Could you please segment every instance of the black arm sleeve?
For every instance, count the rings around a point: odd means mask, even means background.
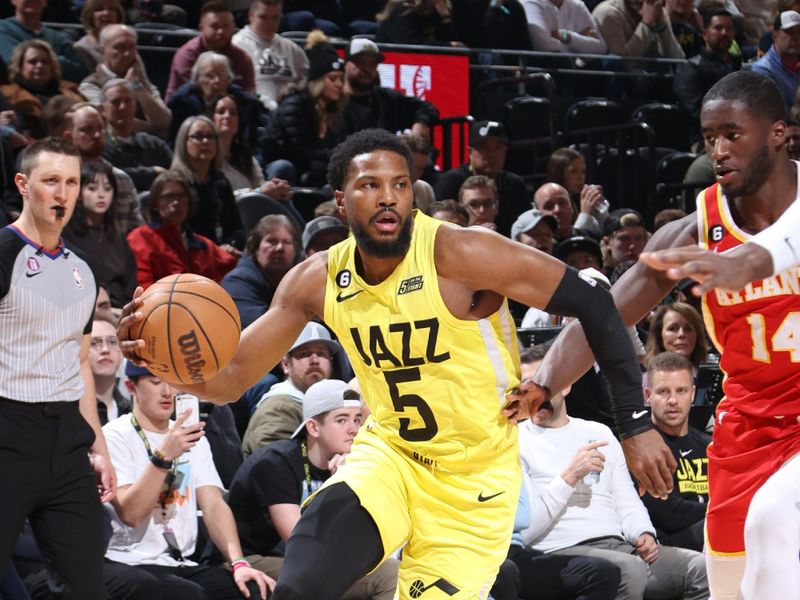
[[[623,438],[641,433],[654,427],[646,413],[642,413],[643,401],[641,381],[641,373],[632,343],[622,317],[616,308],[609,292],[602,288],[591,278],[585,279],[569,266],[545,309],[549,312],[561,315],[577,317],[581,323],[590,347],[610,385],[615,421],[618,430]]]

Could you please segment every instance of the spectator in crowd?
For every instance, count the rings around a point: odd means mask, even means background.
[[[658,212],[654,217],[654,232],[670,222],[679,220],[687,216],[687,214],[684,210],[675,208],[666,208]]]
[[[195,231],[187,224],[197,205],[196,193],[182,173],[174,171],[165,171],[156,178],[151,188],[148,205],[149,213],[149,223],[136,228],[128,234],[128,242],[136,258],[138,284],[146,288],[165,276],[180,273],[196,273],[219,282],[224,274],[231,270],[236,264],[238,258],[209,239]]]
[[[294,164],[298,174],[300,184],[321,187],[326,183],[327,176],[326,171],[331,150],[347,135],[344,118],[348,97],[344,90],[344,63],[322,32],[315,30],[308,35],[306,50],[309,60],[308,81],[304,88],[289,94],[280,101],[276,117],[277,130],[273,135],[279,147],[269,159],[286,158]]]
[[[342,241],[348,237],[349,231],[347,225],[335,217],[327,216],[321,216],[309,221],[304,228],[302,236],[303,249],[306,257],[310,256],[318,252],[326,250],[335,244]]]
[[[73,216],[63,233],[64,238],[74,247],[80,251],[91,268],[96,278],[104,283],[110,295],[112,306],[120,308],[129,302],[137,283],[136,262],[123,232],[118,229],[115,216],[117,207],[115,202],[116,182],[111,166],[103,162],[90,162],[83,165],[81,172],[80,193]]]
[[[607,217],[609,203],[604,195],[602,186],[587,183],[586,176],[587,168],[585,158],[578,150],[568,147],[562,147],[554,151],[548,160],[547,173],[547,182],[556,183],[565,188],[569,194],[573,204],[573,210],[578,205],[579,211],[575,219],[574,228],[588,232],[599,239],[604,221]]]
[[[582,234],[583,230],[578,229],[576,225],[576,215],[574,206],[567,191],[563,186],[556,183],[545,183],[536,190],[533,197],[533,204],[542,213],[554,216],[558,224],[555,234],[556,240],[560,241],[569,237]],[[583,222],[591,224],[585,213],[581,213]]]
[[[246,131],[246,125],[243,118],[240,102],[234,94],[226,94],[217,98],[212,104],[212,119],[219,133],[220,152],[223,157],[221,171],[227,178],[235,193],[257,190],[272,198],[282,201],[290,205],[292,194],[291,187],[287,181],[278,177],[273,177],[266,182],[261,168],[253,155]]]
[[[417,45],[463,45],[458,39],[452,16],[452,5],[450,0],[388,0],[383,10],[376,15],[378,26],[375,34],[377,42],[382,43]]]
[[[708,349],[704,326],[702,317],[698,311],[690,305],[682,302],[672,302],[658,307],[650,319],[649,332],[646,346],[645,365],[649,365],[656,356],[664,352],[672,352],[684,356],[692,365],[694,375],[701,363],[705,361]]]
[[[265,312],[269,307],[276,289],[282,278],[301,258],[300,234],[296,224],[286,216],[274,214],[263,217],[254,227],[247,238],[244,254],[240,259],[236,267],[223,278],[222,285],[231,296],[236,304],[243,330]]]
[[[468,226],[477,225],[497,231],[496,219],[498,214],[498,206],[499,202],[496,184],[492,179],[483,175],[473,175],[465,179],[459,190],[458,195],[459,203],[466,209],[469,215]]]
[[[796,93],[800,84],[800,63],[797,58],[800,51],[800,13],[791,10],[780,13],[776,18],[773,25],[773,44],[766,54],[753,64],[752,70],[763,75],[770,77],[778,86],[786,103],[787,109],[787,115],[794,103]]]
[[[547,254],[552,254],[554,245],[554,237],[557,227],[557,219],[551,215],[547,215],[536,209],[531,209],[521,214],[512,226],[511,231],[511,238],[524,244],[530,246]]]
[[[683,51],[686,58],[691,58],[699,53],[703,45],[703,38],[701,34],[703,30],[703,23],[701,15],[694,6],[692,0],[664,0],[671,28],[674,36]]]
[[[119,341],[116,334],[116,321],[95,314],[92,326],[88,359],[94,381],[97,400],[97,408],[101,425],[105,425],[109,421],[131,412],[131,403],[122,393],[118,386],[119,382],[118,373],[123,358],[119,348]]]
[[[25,521],[29,519],[40,549],[63,584],[64,597],[73,600],[100,600],[106,597],[102,583],[104,537],[101,502],[110,501],[116,492],[116,479],[99,422],[88,361],[92,313],[96,291],[95,280],[87,264],[63,245],[61,234],[77,203],[80,162],[75,146],[57,138],[43,138],[26,148],[14,180],[23,201],[22,213],[11,225],[0,230],[2,289],[0,317],[3,341],[0,345],[0,389],[3,430],[0,448],[0,483],[4,489],[0,535],[0,563],[5,569]],[[52,209],[57,204],[64,212]]]
[[[628,208],[621,208],[611,212],[605,222],[603,228],[604,236],[601,243],[604,256],[604,269],[609,273],[618,265],[626,261],[637,261],[650,235],[645,226],[644,218],[635,210]]]
[[[454,200],[449,199],[447,200],[439,200],[432,202],[428,208],[427,214],[434,218],[454,224],[463,227],[469,226],[469,213],[462,205]]]
[[[106,81],[101,92],[101,107],[107,123],[107,127],[104,134],[105,146],[103,157],[108,161],[128,174],[138,190],[148,190],[157,175],[169,168],[173,157],[169,145],[162,139],[144,131],[136,131],[135,127],[137,103],[136,94],[131,84],[125,79],[116,78]]]
[[[303,421],[303,406],[305,393],[311,385],[325,379],[331,378],[333,370],[333,357],[341,348],[323,324],[312,321],[306,325],[281,362],[281,366],[286,380],[273,385],[260,401],[252,415],[243,439],[242,449],[246,455],[250,455],[259,448],[278,440],[289,439],[297,428]]]
[[[282,8],[282,0],[254,0],[248,12],[248,24],[236,33],[232,38],[233,44],[246,51],[255,66],[255,91],[266,109],[273,112],[277,109],[280,98],[288,92],[291,85],[301,86],[305,83],[308,73],[309,64],[307,56],[295,42],[277,33],[281,22]]]
[[[364,34],[374,34],[377,29],[376,15],[384,6],[387,0],[342,0],[339,3],[346,31],[345,33],[349,35]]]
[[[458,39],[471,48],[527,50],[533,50],[525,18],[525,12],[519,0],[461,0],[453,5],[453,15]]]
[[[604,0],[597,5],[592,13],[600,32],[608,47],[609,52],[616,55],[627,57],[684,58],[683,51],[674,36],[663,0]]]
[[[412,160],[411,177],[414,190],[414,201],[415,207],[426,213],[430,204],[435,201],[435,193],[429,180],[434,180],[438,176],[430,159],[432,147],[429,138],[407,131],[399,135],[411,153]]]
[[[340,8],[340,2],[331,2],[327,0],[286,0],[286,11],[284,15],[284,23],[283,27],[285,30],[310,31],[314,29],[321,29],[326,35],[339,37],[343,35],[340,25],[343,21],[343,14]],[[373,0],[358,0],[368,6]]]
[[[509,236],[511,226],[519,214],[530,208],[530,198],[523,179],[519,176],[504,169],[509,140],[503,125],[496,121],[477,121],[472,124],[469,132],[468,163],[443,173],[436,182],[435,189],[437,199],[456,199],[461,185],[470,175],[484,175],[494,180],[497,189],[499,204],[496,222],[498,232]]]
[[[800,123],[796,120],[792,119],[787,122],[786,146],[789,157],[794,160],[800,160]]]
[[[366,38],[354,38],[348,44],[345,50],[345,91],[350,96],[345,115],[349,132],[354,132],[362,129],[378,127],[393,132],[409,130],[426,140],[431,140],[431,127],[438,121],[439,112],[431,103],[412,96],[407,96],[399,91],[381,86],[378,74],[378,64],[384,61],[384,57],[376,43]]]
[[[130,26],[118,24],[112,24],[103,28],[99,34],[99,46],[102,58],[92,73],[82,81],[79,90],[91,102],[98,105],[102,102],[102,89],[105,83],[111,79],[122,78],[129,82],[137,101],[134,129],[162,136],[168,131],[171,118],[170,111],[166,106],[157,87],[149,80],[142,60],[137,51],[137,32]]]
[[[716,10],[703,15],[704,24],[703,37],[706,46],[687,62],[679,67],[674,79],[674,93],[680,104],[691,117],[694,124],[692,142],[700,142],[700,110],[703,96],[719,80],[726,75],[741,68],[741,57],[729,53],[734,39],[734,23],[732,15],[727,10]]]
[[[188,2],[184,0],[178,0],[173,4],[165,3],[161,0],[123,0],[127,10],[128,21],[133,24],[146,23],[167,23],[181,27],[185,27],[189,21],[186,13],[195,7],[200,8],[200,2]]]
[[[534,50],[553,52],[564,52],[598,54],[605,54],[607,50],[606,44],[599,32],[596,24],[585,3],[580,0],[523,0],[523,5]]]
[[[246,558],[254,567],[275,578],[279,576],[283,563],[279,545],[288,540],[299,518],[301,503],[313,493],[344,463],[363,418],[363,409],[359,393],[340,380],[322,380],[308,388],[302,407],[302,417],[292,436],[259,449],[248,458],[237,473],[231,486],[228,501],[235,517]],[[399,561],[391,557],[374,571],[354,584],[341,598],[345,600],[390,600],[395,597]]]
[[[126,367],[126,385],[133,399],[133,411],[110,422],[102,429],[108,437],[111,459],[118,473],[120,488],[110,511],[113,531],[106,555],[105,572],[121,579],[158,581],[165,597],[196,598],[202,600],[240,600],[249,581],[256,582],[263,598],[268,587],[274,587],[274,581],[252,567],[244,560],[233,516],[223,497],[222,484],[214,466],[210,446],[204,436],[204,422],[183,426],[191,411],[185,411],[172,420],[175,390],[144,368],[128,363]],[[198,536],[198,509],[202,511],[203,519],[211,539],[232,567],[232,573],[218,566],[199,565],[188,557],[194,553]]]
[[[520,452],[524,471],[530,480],[531,527],[522,532],[523,541],[535,550],[566,555],[600,557],[611,561],[622,570],[617,599],[680,597],[686,600],[706,600],[709,595],[704,556],[700,553],[686,549],[659,545],[649,516],[633,485],[620,444],[606,425],[568,416],[564,400],[565,390],[554,394],[539,408],[534,420],[519,424]]]
[[[175,91],[169,101],[169,107],[172,112],[172,118],[170,138],[174,139],[180,126],[188,117],[203,114],[209,114],[213,104],[219,96],[226,94],[234,95],[243,111],[243,121],[247,138],[250,143],[255,139],[256,131],[261,122],[262,105],[255,96],[247,92],[236,84],[232,83],[233,73],[229,59],[224,55],[207,50],[198,57],[191,71],[191,79]]]
[[[200,34],[180,47],[173,58],[166,95],[168,101],[176,90],[190,80],[190,75],[197,58],[206,51],[212,51],[226,56],[230,61],[230,66],[233,76],[229,82],[239,84],[244,90],[253,93],[255,89],[255,73],[253,63],[246,51],[231,43],[235,28],[233,13],[222,0],[211,0],[204,4],[201,10],[199,27]]]
[[[566,264],[574,268],[579,270],[591,268],[601,271],[603,262],[602,253],[599,243],[591,237],[583,236],[574,236],[563,240],[557,244],[553,250],[553,255]]]
[[[711,436],[689,425],[689,415],[695,394],[695,389],[692,364],[685,356],[672,352],[664,352],[653,357],[649,364],[647,374],[650,383],[645,389],[645,397],[651,407],[651,418],[656,428],[673,454],[678,467],[673,474],[673,490],[666,499],[659,499],[645,493],[643,501],[648,510],[660,543],[671,546],[675,546],[703,552],[705,517],[708,500],[708,461],[706,450],[711,441]]]
[[[99,281],[98,285],[97,296],[95,303],[95,317],[105,319],[115,323],[119,321],[118,315],[114,310],[111,305],[110,297],[103,283]]]
[[[231,250],[231,246],[242,247],[244,240],[243,231],[231,185],[221,171],[222,159],[219,144],[219,135],[212,121],[207,116],[194,116],[186,119],[181,126],[175,141],[175,151],[172,164],[170,168],[180,173],[190,184],[199,200],[187,222],[195,232],[213,240],[227,250]]]
[[[80,15],[85,34],[74,45],[75,50],[90,72],[94,71],[99,64],[105,61],[99,42],[100,31],[107,25],[123,23],[125,19],[125,11],[119,0],[87,0],[83,5]]]
[[[61,76],[66,80],[78,83],[87,75],[87,70],[74,48],[73,40],[66,34],[42,24],[42,15],[48,0],[11,0],[14,10],[14,16],[0,20],[0,60],[7,65],[11,64],[13,51],[22,42],[34,39],[42,40],[48,43],[56,55],[61,66]]]
[[[19,44],[13,51],[9,65],[9,84],[0,86],[0,91],[7,98],[14,110],[21,119],[17,129],[33,138],[38,139],[47,135],[42,120],[44,105],[52,98],[59,95],[65,95],[77,101],[84,100],[75,83],[61,79],[61,66],[49,43],[40,39],[30,39]]]
[[[69,111],[66,115],[66,122],[67,128],[64,132],[64,137],[72,141],[79,150],[83,167],[91,163],[101,163],[111,166],[102,156],[105,149],[105,122],[101,112],[97,107],[87,103],[79,103],[70,107]],[[117,205],[113,215],[118,231],[125,234],[135,227],[144,223],[136,189],[130,177],[120,169],[113,167],[113,171],[115,189],[114,200]]]

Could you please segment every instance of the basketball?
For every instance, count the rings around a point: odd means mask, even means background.
[[[147,367],[152,373],[165,381],[175,384],[189,384],[200,383],[209,379],[228,364],[236,352],[241,332],[241,327],[237,309],[231,297],[220,285],[205,277],[194,274],[179,274],[162,278],[147,289],[141,297],[143,302],[138,310],[142,312],[144,318],[131,327],[130,338],[145,340],[146,346],[139,351],[139,356],[147,363]]]

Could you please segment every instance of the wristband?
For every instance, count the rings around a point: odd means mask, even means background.
[[[250,563],[244,558],[239,558],[231,562],[231,570],[235,573],[237,569],[245,567],[251,567]]]
[[[150,459],[152,464],[159,468],[168,470],[172,468],[173,464],[172,461],[168,460],[159,450],[155,450],[152,455]]]

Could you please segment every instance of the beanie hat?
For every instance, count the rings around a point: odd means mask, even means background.
[[[313,30],[308,36],[306,46],[306,52],[309,62],[308,82],[323,76],[327,73],[333,71],[344,71],[344,61],[332,45],[328,42],[328,38],[320,30]]]

